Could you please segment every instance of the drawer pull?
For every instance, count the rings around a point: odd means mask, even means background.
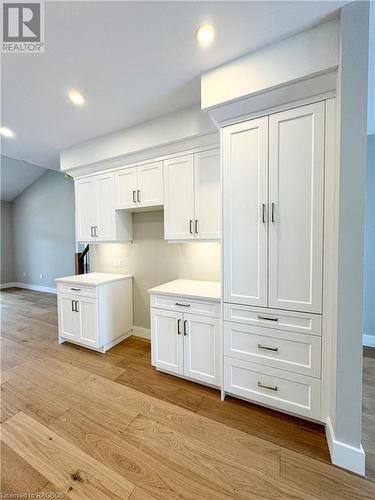
[[[174,304],[177,306],[190,307],[190,304],[185,304],[177,302]]]
[[[276,347],[270,347],[264,346],[260,344],[258,344],[258,349],[268,350],[269,351],[278,352],[278,348]]]
[[[267,317],[259,315],[258,314],[258,319],[260,320],[264,320],[278,322],[279,318],[277,317]]]
[[[278,391],[278,387],[276,386],[271,386],[265,385],[258,381],[258,387],[259,387],[270,390],[274,391]]]
[[[79,288],[70,288],[71,290],[76,291],[81,291],[81,289]]]

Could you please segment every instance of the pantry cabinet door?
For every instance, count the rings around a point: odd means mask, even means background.
[[[219,239],[221,236],[221,181],[220,158],[220,149],[214,149],[194,154],[194,167],[195,199],[195,219],[194,230],[196,239]]]
[[[268,116],[222,128],[223,158],[223,236],[224,268],[224,302],[260,306],[267,306],[267,266],[268,210]]]
[[[112,173],[100,175],[95,177],[96,189],[97,210],[96,241],[107,241],[116,240],[116,214],[114,206],[114,177]]]
[[[86,242],[96,241],[95,240],[94,228],[97,223],[97,208],[96,204],[95,181],[93,177],[76,180],[75,183],[75,208],[76,230],[76,237],[77,241]]]
[[[136,207],[137,203],[137,167],[132,167],[119,171],[115,173],[115,199],[116,209],[131,209]]]
[[[322,313],[322,266],[323,232],[324,142],[324,103],[320,102],[279,113],[270,116],[269,134],[270,138],[269,153],[269,199],[271,214],[269,226],[269,307],[318,313]]]
[[[178,312],[162,310],[151,308],[151,319],[152,325],[151,329],[152,339],[152,364],[157,368],[181,375],[183,374],[183,348],[182,315]]]
[[[220,386],[221,374],[221,348],[220,321],[219,319],[189,314],[184,314],[183,318],[184,346],[184,375],[189,378],[215,386]]]
[[[164,201],[163,190],[163,165],[162,160],[158,162],[154,162],[139,166],[137,169],[138,180],[137,199],[137,205],[141,207],[147,207],[163,205]]]
[[[166,160],[164,162],[164,218],[165,240],[187,240],[194,239],[194,181],[193,154]]]

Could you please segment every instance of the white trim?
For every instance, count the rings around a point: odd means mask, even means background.
[[[132,333],[132,335],[138,337],[147,339],[151,339],[151,330],[143,327],[133,326]]]
[[[358,448],[336,440],[334,430],[329,416],[325,427],[326,435],[331,457],[333,464],[361,475],[365,476],[365,453],[362,445]]]
[[[47,287],[43,286],[24,283],[18,282],[14,282],[12,283],[5,283],[0,285],[0,289],[3,289],[12,287],[25,289],[42,292],[45,293],[51,293],[56,294],[58,290],[54,287]]]
[[[363,337],[363,345],[368,347],[372,347],[375,348],[375,334],[364,334]]]

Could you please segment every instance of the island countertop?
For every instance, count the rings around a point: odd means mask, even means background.
[[[221,283],[219,282],[194,280],[181,279],[177,279],[152,288],[148,290],[149,294],[169,295],[180,296],[192,299],[206,299],[218,302],[221,300]]]

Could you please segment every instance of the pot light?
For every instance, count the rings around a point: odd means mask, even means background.
[[[0,127],[0,135],[1,135],[5,137],[10,138],[14,137],[14,135],[13,131],[6,127]]]
[[[70,90],[68,94],[68,95],[70,99],[74,104],[78,106],[82,106],[85,102],[85,100],[83,96],[79,91],[75,90]]]
[[[205,24],[201,26],[200,26],[196,32],[196,38],[199,44],[204,47],[208,47],[213,41],[215,37],[215,31],[213,26],[209,24]]]

